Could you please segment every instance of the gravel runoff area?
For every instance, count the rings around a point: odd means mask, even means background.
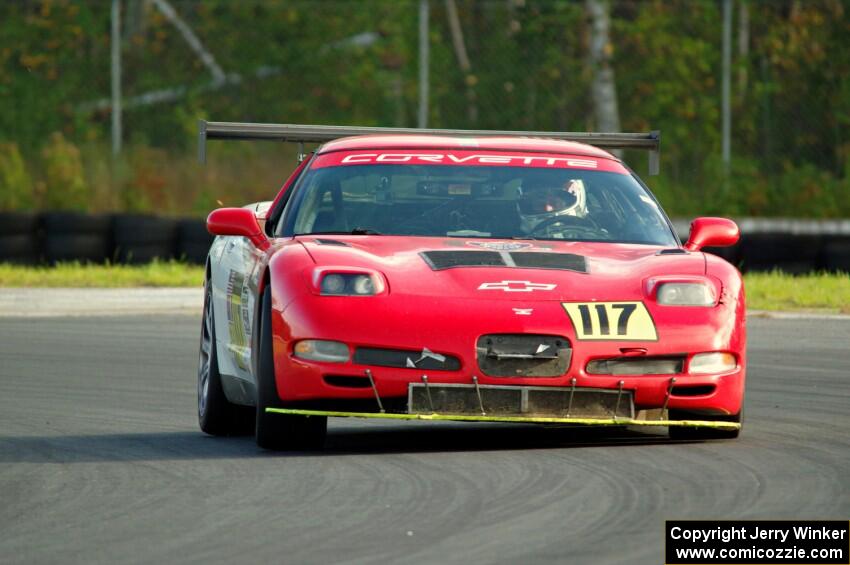
[[[104,316],[115,315],[182,314],[199,314],[203,305],[203,288],[174,287],[170,288],[0,288],[0,317]],[[749,315],[755,317],[785,319],[823,319],[850,320],[850,315],[800,311],[784,312],[780,311],[750,310]]]

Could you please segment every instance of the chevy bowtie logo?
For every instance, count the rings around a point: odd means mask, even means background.
[[[482,283],[477,290],[501,290],[507,292],[531,292],[537,290],[550,291],[556,288],[557,284],[541,283],[533,283],[529,281],[506,281]]]

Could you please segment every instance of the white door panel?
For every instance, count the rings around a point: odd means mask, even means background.
[[[251,344],[258,273],[256,272],[260,253],[246,237],[222,237],[222,252],[219,260],[212,265],[213,299],[219,368],[221,374],[253,382],[251,371]]]

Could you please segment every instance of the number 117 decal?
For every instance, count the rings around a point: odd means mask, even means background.
[[[648,311],[643,302],[602,302],[580,303],[562,303],[569,316],[575,331],[578,340],[657,341],[658,337],[654,323]]]

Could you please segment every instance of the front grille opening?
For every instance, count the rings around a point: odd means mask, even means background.
[[[434,370],[457,371],[461,366],[460,360],[456,357],[450,355],[432,352],[426,349],[417,351],[368,347],[357,347],[352,361],[357,364],[365,365],[426,370]]]
[[[330,375],[326,375],[322,378],[326,383],[332,386],[348,388],[369,388],[371,385],[368,378],[356,376]]]
[[[621,357],[591,360],[586,367],[587,373],[593,375],[654,375],[677,374],[682,373],[684,366],[684,356],[667,357],[663,356],[647,356],[645,357]]]
[[[565,336],[532,334],[488,334],[480,337],[477,342],[477,361],[482,373],[488,376],[501,377],[553,377],[565,374],[570,364],[572,351],[570,343]]]
[[[703,396],[711,394],[715,391],[716,387],[715,385],[698,385],[688,386],[684,385],[682,386],[673,386],[671,393],[672,396],[688,397],[697,396]]]
[[[442,414],[481,415],[482,407],[487,416],[600,417],[604,418],[619,417],[634,417],[633,392],[628,390],[620,391],[607,389],[548,387],[524,387],[495,385],[429,384],[412,383],[409,387],[409,412],[421,414],[437,413]]]

